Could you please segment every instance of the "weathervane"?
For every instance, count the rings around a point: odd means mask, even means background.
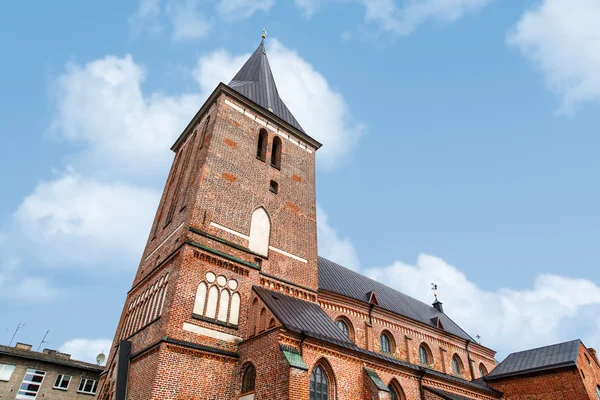
[[[480,338],[481,340],[481,336],[479,334],[477,335],[476,336],[476,337],[478,341],[478,343],[481,343]]]
[[[432,286],[431,289],[434,293],[434,296],[437,300],[437,295],[438,285],[434,283],[431,283]]]
[[[264,28],[262,31],[263,32],[262,35],[262,39],[265,39],[267,36],[267,32]]]

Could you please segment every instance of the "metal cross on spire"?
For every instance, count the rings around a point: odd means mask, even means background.
[[[262,39],[265,39],[267,37],[267,33],[266,29],[263,29],[262,32],[263,32],[262,35]]]
[[[434,283],[431,283],[432,286],[431,289],[434,293],[434,297],[437,298],[437,295],[438,285]]]

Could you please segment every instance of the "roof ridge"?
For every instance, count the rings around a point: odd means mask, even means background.
[[[532,352],[538,350],[544,349],[546,348],[558,346],[571,343],[577,342],[581,343],[581,339],[573,339],[575,340],[571,340],[552,344],[538,347],[530,349],[522,350],[510,353],[507,357],[507,358],[513,355],[516,355],[528,352]]]

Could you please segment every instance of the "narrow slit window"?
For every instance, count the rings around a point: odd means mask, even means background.
[[[265,161],[266,159],[267,144],[268,138],[267,132],[265,129],[261,129],[259,132],[258,140],[257,145],[257,151],[256,155],[259,160]]]
[[[271,158],[271,165],[277,169],[281,169],[281,164],[282,146],[282,142],[280,138],[276,136],[273,140]]]
[[[272,180],[270,182],[270,191],[275,194],[279,193],[278,192],[278,188],[279,186],[277,182]]]

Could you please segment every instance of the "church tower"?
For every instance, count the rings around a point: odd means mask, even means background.
[[[257,333],[252,321],[256,312],[251,305],[253,287],[261,286],[313,302],[317,300],[318,281],[315,184],[315,152],[321,145],[306,133],[279,96],[262,41],[256,50],[229,84],[219,84],[173,145],[174,159],[139,267],[126,300],[100,386],[98,398],[115,400],[184,399],[240,399],[240,344]]]

